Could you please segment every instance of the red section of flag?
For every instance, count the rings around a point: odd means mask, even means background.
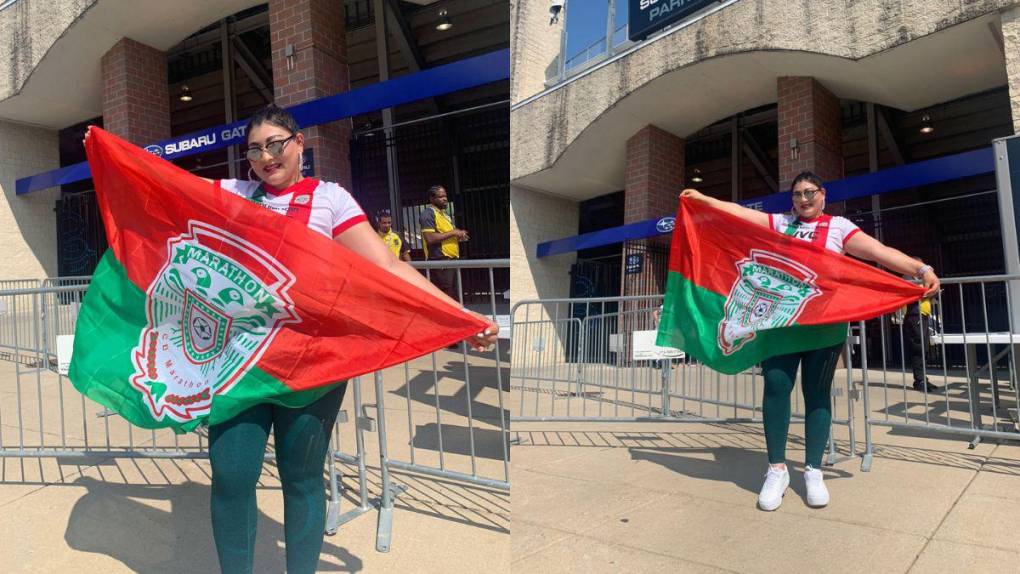
[[[145,292],[168,260],[167,240],[187,232],[190,220],[210,224],[254,244],[290,271],[297,280],[288,292],[302,321],[282,327],[256,366],[294,389],[312,388],[380,369],[423,355],[482,331],[487,325],[476,317],[404,281],[294,219],[279,215],[234,195],[100,129],[93,127],[86,147],[109,244],[134,286]],[[216,243],[209,246],[246,264],[244,253]]]
[[[919,299],[925,289],[856,260],[779,233],[769,228],[751,223],[702,203],[681,197],[671,244],[669,269],[682,275],[695,284],[726,297],[737,278],[736,262],[749,256],[752,249],[778,253],[813,270],[818,276],[815,282],[823,294],[808,301],[796,324],[804,325],[834,323],[869,319],[892,311]]]

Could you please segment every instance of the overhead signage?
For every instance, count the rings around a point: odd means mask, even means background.
[[[667,233],[672,232],[675,226],[675,217],[671,216],[663,217],[656,222],[656,230],[662,233]]]
[[[303,153],[303,162],[301,168],[302,174],[306,177],[315,177],[314,148],[306,148]]]
[[[145,150],[159,157],[170,159],[184,155],[189,155],[219,148],[229,145],[242,143],[246,137],[246,122],[237,122],[227,125],[191,133],[185,136],[146,146]]]
[[[508,79],[510,75],[510,49],[503,49],[398,77],[393,79],[295,105],[288,108],[301,128],[324,124],[383,109]],[[194,132],[145,146],[147,151],[168,160],[223,148],[227,146],[244,143],[246,120]],[[82,162],[16,180],[16,195],[22,195],[34,191],[84,180],[91,176],[87,163]]]
[[[629,0],[629,40],[634,41],[643,40],[652,33],[678,22],[707,6],[720,0]]]

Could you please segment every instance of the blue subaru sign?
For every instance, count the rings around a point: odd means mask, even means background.
[[[246,139],[246,122],[235,122],[224,126],[204,130],[146,146],[145,150],[159,157],[169,159],[222,148],[234,144],[244,143]]]
[[[671,216],[663,217],[656,222],[656,230],[661,233],[667,233],[672,232],[675,226],[675,217]]]
[[[652,33],[681,20],[718,0],[629,0],[629,39],[633,41],[643,40]]]

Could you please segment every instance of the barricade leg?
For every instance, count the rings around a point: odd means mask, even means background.
[[[328,458],[330,481],[330,496],[326,524],[326,535],[334,535],[340,526],[373,509],[368,497],[367,486],[367,470],[365,461],[364,432],[373,430],[371,422],[363,412],[362,397],[360,379],[351,380],[354,390],[354,406],[352,410],[355,414],[354,434],[356,445],[356,453],[353,457],[340,451],[339,433],[335,433]],[[341,515],[340,511],[341,499],[344,488],[336,467],[337,462],[356,465],[358,477],[359,505]]]
[[[864,328],[864,322],[860,323],[862,378],[862,386],[864,418],[865,451],[862,456],[861,467],[861,472],[868,472],[871,468],[873,457],[873,448],[872,433],[871,412],[869,396],[868,371],[866,338]],[[852,379],[852,368],[850,370]]]
[[[374,376],[377,408],[377,420],[380,462],[380,471],[382,486],[382,493],[379,508],[376,543],[376,550],[383,553],[389,552],[391,546],[394,498],[405,490],[406,486],[392,484],[390,475],[385,422],[385,415],[383,381],[381,372],[375,372]]]

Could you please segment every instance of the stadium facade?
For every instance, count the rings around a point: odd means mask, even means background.
[[[804,2],[753,0],[658,2],[642,0],[512,1],[511,208],[512,291],[515,299],[661,294],[666,272],[666,239],[679,190],[686,187],[774,212],[790,209],[784,194],[796,173],[810,169],[830,183],[828,212],[845,215],[887,243],[932,263],[943,277],[997,274],[1005,271],[991,141],[1014,134],[1020,124],[1020,1],[939,2],[935,0],[846,2],[831,0]],[[606,34],[583,47],[565,37],[579,11],[596,11]]]
[[[247,166],[239,148],[244,143],[243,122],[251,113],[272,101],[286,108],[306,104],[306,172],[348,186],[368,213],[384,208],[394,211],[394,226],[421,255],[416,213],[425,207],[427,187],[441,183],[449,190],[459,223],[473,233],[464,250],[469,258],[508,257],[509,67],[490,64],[486,82],[464,81],[483,62],[508,62],[509,15],[506,0],[275,0],[271,2],[232,0],[163,2],[0,0],[0,62],[11,63],[0,75],[0,203],[0,279],[88,275],[107,246],[80,143],[87,125],[96,124],[203,177],[247,177]]]

